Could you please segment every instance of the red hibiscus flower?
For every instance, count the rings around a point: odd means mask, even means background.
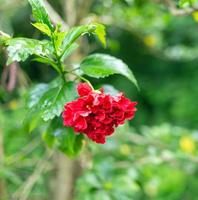
[[[136,110],[135,105],[136,107],[137,102],[132,102],[128,99],[121,93],[116,96],[112,96],[104,93],[103,89],[100,89],[100,91],[93,91],[89,84],[85,83],[81,83],[77,85],[77,90],[80,97],[73,101],[65,104],[63,114],[62,112],[63,121],[63,125],[73,127],[75,132],[78,132],[84,134],[89,138],[97,143],[104,144],[106,137],[112,134],[117,126],[124,124],[125,120],[129,120],[133,118],[135,114]]]

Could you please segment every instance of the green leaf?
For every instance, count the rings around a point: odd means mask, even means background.
[[[97,23],[93,23],[93,24],[78,26],[73,28],[66,34],[64,39],[63,42],[62,47],[63,53],[62,51],[61,58],[65,53],[65,52],[80,36],[85,34],[88,33],[95,33],[103,44],[105,45],[106,44],[105,37],[105,30],[103,25]]]
[[[72,28],[65,36],[64,40],[63,41],[62,47],[63,51],[62,55],[64,55],[64,53],[72,44],[73,43],[83,34],[88,32],[88,26],[86,25],[82,26],[80,26]]]
[[[64,108],[64,104],[72,100],[76,97],[75,86],[72,82],[68,82],[63,85],[60,86],[52,89],[45,93],[41,100],[43,103],[41,110],[42,108],[42,113],[41,117],[42,117],[44,121],[49,121],[47,120],[52,119],[56,116],[60,116],[60,115]]]
[[[44,125],[43,128],[47,125],[41,118],[41,117],[46,121],[52,119],[48,125],[48,128],[43,132],[42,137],[43,139],[50,148],[55,147],[67,155],[73,157],[77,155],[82,148],[83,140],[83,135],[74,133],[73,129],[68,127],[64,127],[63,124],[62,119],[60,115],[63,110],[65,103],[73,100],[77,96],[75,88],[75,84],[72,82],[62,83],[60,79],[56,79],[49,84],[40,84],[35,86],[31,91],[29,95],[28,102],[29,113],[26,117],[26,122],[29,122],[29,131],[31,131],[35,128],[40,125]]]
[[[61,151],[67,155],[71,157],[75,156],[78,154],[82,147],[83,139],[83,135],[81,134],[74,133],[73,129],[69,127],[64,127],[63,125],[62,118],[57,118],[57,117],[52,120],[47,129],[43,134],[42,137],[43,139],[50,148],[55,147],[56,147]]]
[[[50,38],[51,36],[51,31],[49,27],[45,24],[41,23],[36,23],[32,24],[32,25],[42,32],[49,36]]]
[[[30,110],[36,110],[41,117],[44,121],[47,121],[54,118],[56,116],[60,116],[60,115],[64,108],[64,104],[67,102],[74,100],[77,95],[76,93],[75,84],[72,82],[66,82],[68,83],[63,83],[56,85],[56,83],[51,85],[39,84],[36,88],[31,91],[29,97],[30,95],[28,106]]]
[[[38,56],[37,54],[36,58],[32,59],[33,61],[37,61],[38,62],[47,64],[52,66],[57,72],[61,73],[59,68],[58,68],[56,64],[52,59],[46,57]]]
[[[57,136],[58,138],[59,134],[61,134],[63,130],[62,131],[63,127],[62,122],[59,118],[54,118],[49,124],[47,129],[43,132],[42,137],[43,139],[50,148],[52,148],[57,142]]]
[[[74,52],[79,46],[77,43],[73,43],[69,48],[68,47],[62,56],[61,59],[62,62]]]
[[[5,45],[7,41],[8,39],[9,41],[9,38],[2,36],[0,36],[0,46],[5,46]]]
[[[42,134],[42,138],[50,149],[51,148],[54,146],[56,139],[56,138],[53,134],[53,132],[52,132],[48,129]]]
[[[49,56],[51,52],[51,44],[49,41],[45,40],[41,41],[33,39],[23,38],[15,38],[7,40],[6,44],[8,53],[8,59],[7,64],[10,64],[15,61],[19,62],[20,61],[24,61],[31,55]]]
[[[49,84],[48,84],[40,83],[42,84],[38,84],[32,88],[27,96],[26,100],[27,108],[27,112],[23,120],[23,124],[26,128],[27,127],[28,132],[32,132],[36,127],[44,123],[43,122],[41,119],[41,110],[37,109],[36,108],[41,98],[45,92],[49,90]]]
[[[5,46],[9,39],[11,38],[10,35],[7,34],[1,31],[0,32],[0,44],[1,46]]]
[[[44,123],[44,121],[41,121],[40,115],[39,111],[33,110],[32,112],[28,112],[28,115],[27,113],[23,122],[23,124],[27,127],[27,131],[30,133],[35,129],[38,127],[42,126]]]
[[[64,104],[67,102],[74,100],[77,96],[76,90],[75,88],[75,84],[72,82],[63,83],[62,79],[61,78],[57,78],[48,84],[38,84],[31,89],[26,98],[27,110],[28,111],[25,116],[24,119],[24,124],[27,128],[29,132],[33,131],[37,126],[44,124],[46,124],[45,121],[47,121],[56,117],[56,116],[60,116],[60,115],[64,108]]]
[[[71,152],[71,155],[73,153],[73,149],[75,141],[75,134],[72,128],[68,127],[66,129],[67,133],[66,131],[66,141],[65,145],[67,150],[67,152]]]
[[[132,72],[125,63],[121,60],[111,56],[104,54],[93,54],[87,57],[81,62],[80,67],[84,73],[85,74],[91,77],[97,78],[101,78],[106,77],[113,74],[119,74],[124,76],[129,79],[132,82],[132,84],[133,82],[138,89],[138,85],[136,80]]]
[[[43,0],[28,0],[32,8],[32,11],[34,19],[39,23],[46,24],[52,32],[53,30],[54,32],[54,28],[49,18],[49,16],[46,10],[42,1]]]
[[[78,134],[74,133],[73,129],[69,127],[66,127],[62,130],[65,130],[59,135],[58,139],[59,143],[58,146],[59,150],[60,150],[67,155],[71,157],[73,157],[77,155],[80,151],[82,147],[83,143],[83,136],[82,134]]]
[[[29,100],[28,105],[29,108],[31,108],[37,105],[40,99],[43,95],[45,92],[49,90],[49,85],[47,84],[42,83],[37,85],[30,91],[30,99],[27,100]]]
[[[74,155],[78,154],[82,148],[83,144],[83,138],[84,140],[83,134],[78,134],[77,136],[76,134],[75,141],[73,147],[73,149]]]
[[[94,31],[98,38],[100,40],[104,47],[106,47],[106,36],[105,38],[106,35],[105,26],[101,24],[97,23],[95,23],[96,27],[95,31]]]
[[[61,50],[61,46],[63,42],[63,40],[66,34],[66,32],[56,32],[54,33],[55,41],[55,47],[57,52],[60,52]]]

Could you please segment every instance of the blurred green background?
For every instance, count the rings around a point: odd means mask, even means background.
[[[1,77],[0,94],[0,200],[12,200],[69,200],[58,194],[72,186],[71,199],[78,200],[198,200],[198,174],[198,86],[198,12],[196,8],[197,4],[196,0],[167,1],[147,0],[51,0],[48,1],[68,25],[77,25],[90,22],[94,20],[105,24],[107,28],[107,48],[103,49],[94,38],[84,37],[81,41],[81,54],[87,54],[95,52],[104,52],[123,59],[133,71],[140,86],[140,92],[127,80],[118,75],[103,80],[91,79],[92,83],[97,87],[107,83],[113,85],[117,90],[124,91],[127,97],[138,102],[138,110],[134,120],[122,127],[111,137],[107,141],[106,145],[98,145],[85,142],[84,149],[79,159],[81,164],[81,174],[69,180],[59,168],[61,164],[56,162],[56,155],[52,158],[46,160],[44,167],[41,161],[46,158],[46,151],[49,151],[43,142],[41,136],[43,130],[42,126],[31,133],[27,133],[27,128],[22,122],[26,112],[25,107],[26,92],[35,84],[39,82],[48,82],[54,78],[56,73],[47,66],[35,63],[29,60],[16,66],[17,72],[13,74],[13,69],[5,67],[6,54],[1,50],[0,57],[0,73]],[[30,25],[31,18],[31,10],[26,0],[0,0],[0,30],[15,36],[42,38],[41,34]],[[61,182],[58,172],[66,181]],[[65,162],[62,157],[57,162]],[[76,62],[74,57],[71,62]]]

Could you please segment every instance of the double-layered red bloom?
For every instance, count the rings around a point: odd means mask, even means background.
[[[119,125],[124,124],[125,120],[129,120],[133,118],[136,110],[135,106],[138,102],[132,102],[128,99],[121,93],[116,96],[112,96],[104,93],[102,89],[99,91],[95,91],[86,83],[81,83],[77,85],[77,90],[80,97],[73,101],[65,104],[64,110],[62,114],[64,125],[73,127],[75,132],[86,134],[88,138],[89,138],[97,143],[101,143],[104,144],[106,136],[113,134],[115,128]]]

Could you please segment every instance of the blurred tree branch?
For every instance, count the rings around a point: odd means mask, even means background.
[[[180,9],[176,7],[175,3],[171,0],[164,0],[165,5],[166,5],[171,13],[176,16],[182,16],[189,15],[196,11],[198,11],[198,8],[196,7],[191,7],[183,9]]]
[[[5,66],[2,73],[1,80],[1,84],[6,88],[8,92],[10,92],[14,89],[16,85],[17,75],[17,70],[19,66],[20,65],[16,62],[14,62],[8,66]]]
[[[76,0],[63,0],[63,3],[64,15],[68,25],[70,26],[74,26],[76,23]]]
[[[52,185],[54,192],[53,199],[56,200],[71,200],[73,199],[75,184],[76,180],[81,172],[82,169],[81,168],[80,162],[78,159],[74,160],[65,156],[65,155],[59,152],[57,152],[54,157],[55,167],[56,172],[56,176],[53,183],[52,182],[53,186]]]
[[[93,0],[78,0],[78,7],[80,8],[76,14],[77,16],[76,15],[76,20],[77,22],[81,22],[84,17],[86,17],[86,16],[89,12],[91,6],[93,2]]]
[[[30,193],[33,187],[41,176],[48,168],[49,164],[48,160],[52,157],[53,153],[51,150],[50,152],[46,152],[46,154],[43,159],[39,160],[36,166],[34,171],[33,172],[24,183],[19,190],[16,191],[13,195],[13,199],[22,200],[27,200]]]
[[[16,152],[15,154],[10,155],[10,156],[5,158],[5,165],[11,165],[15,164],[15,163],[20,161],[21,159],[22,158],[26,156],[36,149],[40,144],[41,142],[37,136],[36,138],[32,140],[32,141],[22,148],[20,152]]]

